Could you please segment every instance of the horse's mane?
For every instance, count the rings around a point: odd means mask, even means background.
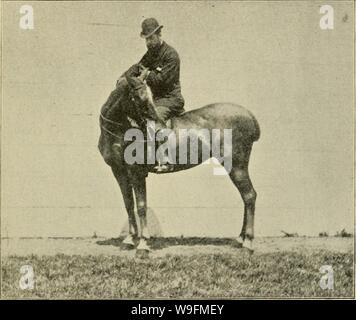
[[[117,81],[115,89],[111,92],[110,96],[107,101],[101,109],[102,115],[108,119],[128,125],[129,119],[133,119],[137,123],[142,123],[143,117],[138,108],[134,106],[131,100],[131,96],[130,91],[132,90],[130,85],[125,75],[122,75]],[[155,110],[155,106],[150,88],[143,82],[147,91],[150,108],[152,114],[150,116],[146,115],[149,119],[157,120],[158,118]],[[136,78],[135,81],[139,81]]]
[[[127,80],[125,76],[121,76],[117,81],[116,85],[116,89],[120,90],[123,94],[124,90],[126,93],[128,90],[128,86],[129,88]]]
[[[116,88],[112,91],[108,100],[104,105],[102,109],[102,114],[107,118],[113,121],[128,123],[128,117],[136,121],[141,120],[141,116],[138,112],[137,108],[132,104],[130,92],[131,88],[125,76],[123,74],[117,81]]]
[[[127,95],[128,87],[127,81],[125,79],[125,83],[121,78],[117,81],[116,87],[110,94],[107,100],[104,104],[101,109],[101,114],[107,118],[112,120],[114,121],[118,120],[119,113],[123,113],[122,102],[125,98],[125,95]]]

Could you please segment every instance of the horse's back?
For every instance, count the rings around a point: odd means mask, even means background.
[[[260,136],[260,127],[254,115],[247,109],[242,106],[232,103],[213,103],[203,107],[185,112],[179,116],[174,118],[172,122],[174,129],[204,128],[209,129],[228,129],[237,130],[246,136],[251,137],[252,141],[257,141]]]

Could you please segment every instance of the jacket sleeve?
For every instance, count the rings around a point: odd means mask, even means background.
[[[171,86],[179,77],[180,60],[177,53],[171,52],[166,58],[162,64],[160,71],[156,70],[151,71],[147,77],[146,81],[149,86],[157,87],[161,86],[166,87]]]

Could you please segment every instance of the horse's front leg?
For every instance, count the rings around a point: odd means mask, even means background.
[[[150,237],[149,232],[147,226],[147,206],[146,183],[146,176],[139,174],[134,174],[131,179],[135,193],[135,197],[136,201],[138,217],[139,217],[140,228],[138,238],[139,236],[139,243],[137,247],[137,254],[147,254],[150,250],[149,245],[148,247],[147,241]]]
[[[134,240],[138,234],[138,228],[134,212],[134,207],[133,188],[131,183],[129,177],[127,170],[116,166],[112,166],[112,171],[120,187],[124,201],[125,207],[127,211],[128,215],[129,229],[129,233],[127,237],[123,240],[123,244],[129,249],[133,249],[135,245]]]

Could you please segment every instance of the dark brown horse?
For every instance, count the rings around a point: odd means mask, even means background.
[[[256,195],[249,176],[248,167],[253,142],[258,141],[260,134],[260,130],[257,120],[249,111],[238,105],[230,103],[215,103],[185,113],[173,119],[172,124],[172,132],[179,137],[178,141],[175,145],[169,144],[170,149],[177,152],[182,146],[182,141],[186,142],[198,137],[200,144],[198,149],[187,148],[189,161],[180,163],[176,152],[176,159],[178,159],[171,172],[188,169],[197,165],[212,157],[218,157],[212,152],[203,152],[203,146],[217,144],[220,153],[225,155],[219,158],[220,163],[224,165],[233,183],[240,192],[244,205],[244,216],[242,229],[240,235],[236,239],[236,247],[243,247],[252,252],[252,243],[254,236],[254,218]],[[127,246],[134,248],[136,238],[138,242],[136,254],[148,253],[149,249],[147,242],[149,237],[146,214],[147,205],[146,190],[146,178],[149,172],[154,172],[155,164],[129,164],[124,156],[125,150],[131,142],[125,139],[127,131],[133,128],[133,123],[145,133],[148,119],[159,122],[155,112],[155,107],[148,87],[140,79],[120,77],[116,87],[102,108],[100,119],[101,133],[98,147],[105,161],[110,167],[121,189],[129,220],[129,234],[123,242]],[[225,135],[216,135],[212,137],[212,131],[230,129],[231,137],[229,144],[224,143]],[[139,222],[139,229],[135,218],[134,209],[134,199],[135,197]],[[201,128],[210,133],[210,137],[203,137],[199,134]],[[226,168],[225,161],[230,158],[230,166]],[[147,143],[147,134],[141,142]],[[192,152],[198,153],[192,161]],[[189,131],[189,139],[183,139],[188,135]],[[220,141],[215,141],[217,136]]]

